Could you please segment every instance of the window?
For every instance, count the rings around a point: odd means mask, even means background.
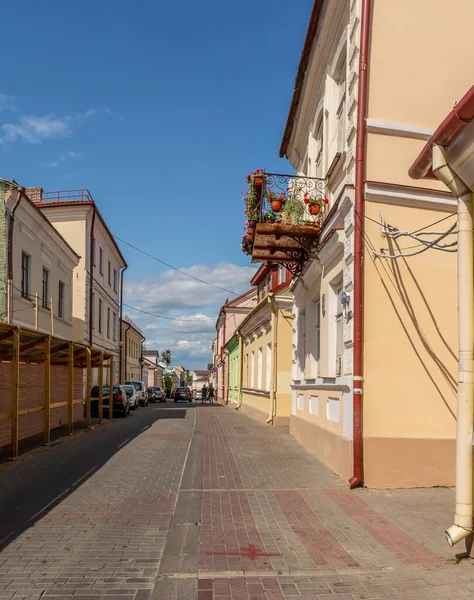
[[[268,343],[266,349],[266,377],[265,390],[270,391],[271,378],[272,358],[271,352],[272,347],[271,343]]]
[[[92,323],[92,327],[94,330],[95,326],[95,295],[96,294],[92,293],[91,300],[91,305],[90,309],[92,314],[91,319]]]
[[[116,269],[114,269],[113,272],[113,286],[114,292],[117,292],[118,274]]]
[[[336,296],[337,308],[335,318],[336,316],[336,360],[335,371],[336,377],[342,375],[342,364],[343,342],[343,309],[341,299],[343,289],[341,284],[336,291]]]
[[[298,335],[299,341],[298,345],[299,355],[299,362],[300,374],[303,379],[305,375],[306,351],[306,316],[304,312],[300,312],[298,320]]]
[[[107,307],[107,322],[106,326],[107,330],[107,337],[110,338],[110,316],[111,310],[110,312],[110,307]]]
[[[279,285],[284,283],[286,280],[286,268],[283,264],[279,264],[278,271],[278,283]]]
[[[315,162],[316,170],[316,177],[323,177],[324,146],[324,117],[322,111],[315,130],[316,132],[315,136],[316,142],[316,158]]]
[[[310,397],[309,405],[310,413],[316,415],[320,414],[319,413],[319,403],[318,396],[312,395]]]
[[[312,344],[313,347],[312,352],[314,362],[316,366],[316,375],[319,375],[320,349],[320,299],[312,303],[313,307],[314,328]]]
[[[297,409],[300,411],[304,411],[305,403],[304,394],[298,394],[297,401]]]
[[[257,364],[257,389],[261,390],[262,389],[263,369],[263,349],[261,346],[259,349],[258,347]]]
[[[97,266],[96,259],[97,261],[96,250],[96,240],[97,239],[93,238],[93,242],[92,246],[93,250],[93,262],[94,266]]]
[[[102,247],[100,247],[99,252],[99,271],[102,276],[103,274],[103,251]]]
[[[336,114],[337,122],[337,151],[342,153],[345,148],[346,117],[346,61],[344,57],[343,65],[340,68],[339,78],[337,83],[338,87],[338,106]],[[344,55],[345,57],[345,50]]]
[[[29,288],[30,266],[30,256],[25,253],[22,253],[22,268],[21,291],[21,295],[25,298],[29,298]]]
[[[327,401],[326,414],[327,419],[336,422],[340,422],[340,402],[339,398],[333,397],[329,397]]]
[[[246,353],[245,358],[245,381],[247,388],[249,385],[249,357],[248,353]]]
[[[254,351],[251,352],[250,373],[250,388],[254,390],[255,380],[255,355]]]
[[[49,308],[49,272],[47,269],[43,268],[42,273],[42,307],[45,308]]]
[[[64,318],[64,283],[61,281],[59,281],[58,292],[58,317],[60,318]]]
[[[114,342],[116,340],[117,328],[117,315],[114,311],[113,316],[113,338]]]
[[[98,327],[99,333],[102,333],[102,299],[99,298],[98,309]]]
[[[111,286],[111,263],[112,262],[108,261],[108,285]]]

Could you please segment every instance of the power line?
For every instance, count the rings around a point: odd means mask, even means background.
[[[115,235],[114,236],[116,239],[137,251],[161,264],[165,265],[169,268],[194,280],[201,283],[231,294],[237,296],[240,294],[234,292],[201,279],[183,271],[137,247],[130,243]]]
[[[158,318],[174,321],[178,321],[192,323],[198,323],[204,321],[216,321],[216,318],[215,318],[189,319],[174,318],[172,317],[157,314],[146,311],[125,303],[121,303],[126,307],[137,311],[144,314]],[[219,319],[224,317],[216,317]]]
[[[452,213],[448,215],[413,232],[415,234],[425,230],[442,222],[457,215],[457,213]],[[354,209],[354,212],[361,217],[362,217],[378,225],[383,226],[385,225],[380,221],[378,221]]]

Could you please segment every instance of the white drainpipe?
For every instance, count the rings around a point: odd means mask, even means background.
[[[473,242],[473,197],[472,192],[448,164],[448,154],[446,148],[436,145],[432,149],[433,172],[451,191],[458,199],[457,223],[458,229],[458,343],[459,347],[456,448],[456,494],[455,523],[445,532],[450,547],[473,533],[473,452],[474,388],[474,269]]]

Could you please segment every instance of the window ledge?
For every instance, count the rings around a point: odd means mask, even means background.
[[[242,388],[242,392],[249,393],[255,395],[267,397],[270,397],[270,392],[268,391],[260,390],[252,388]]]
[[[290,385],[291,388],[295,390],[320,390],[337,391],[348,392],[352,389],[348,385],[339,383],[332,383],[316,382],[312,383],[302,382],[297,382],[293,381]]]

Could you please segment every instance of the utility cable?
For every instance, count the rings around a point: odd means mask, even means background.
[[[158,318],[174,321],[179,321],[183,322],[194,323],[204,321],[216,321],[216,318],[215,318],[189,319],[174,318],[172,317],[161,315],[146,311],[130,305],[126,303],[121,303],[126,307],[137,311],[144,314]],[[217,321],[219,319],[224,317],[217,317]]]
[[[203,284],[207,285],[219,290],[224,291],[233,295],[238,296],[239,294],[222,287],[201,279],[183,271],[137,247],[130,243],[115,235],[114,234],[115,239],[116,239],[137,251],[161,264],[162,264],[183,275]]]

